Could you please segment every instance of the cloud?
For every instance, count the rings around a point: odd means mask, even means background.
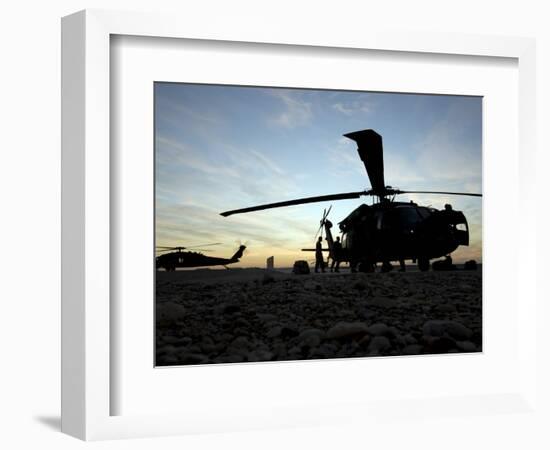
[[[347,174],[366,175],[364,166],[357,152],[355,143],[345,137],[340,137],[335,143],[328,148],[328,160],[330,164],[331,172],[333,176],[338,177],[344,176]]]
[[[177,124],[180,119],[184,116],[198,122],[204,122],[212,124],[217,124],[221,122],[221,118],[213,113],[199,111],[195,108],[191,108],[187,106],[182,102],[176,102],[164,96],[159,96],[156,100],[158,104],[157,109],[160,113],[161,118]]]
[[[414,147],[413,151],[418,155],[416,159],[416,171],[426,178],[434,181],[453,182],[461,188],[470,188],[481,185],[481,124],[479,120],[481,116],[471,107],[471,103],[463,103],[458,102],[453,104],[445,114]]]
[[[271,171],[276,174],[279,175],[284,175],[284,171],[275,163],[265,155],[255,150],[250,150],[250,153],[256,157],[261,163]]]
[[[394,115],[401,117],[408,112],[395,107],[390,118],[385,116],[386,103],[375,96],[335,93],[328,96],[316,92],[285,89],[262,89],[261,97],[236,96],[220,101],[214,95],[206,108],[202,97],[177,108],[169,107],[159,113],[166,114],[171,123],[158,122],[156,138],[156,227],[158,245],[190,245],[211,242],[222,242],[211,255],[224,256],[234,253],[237,239],[250,241],[249,249],[239,266],[264,265],[266,256],[275,255],[277,265],[290,265],[296,259],[307,259],[312,255],[299,252],[299,248],[310,247],[325,204],[313,204],[225,217],[218,216],[221,211],[301,197],[369,188],[369,181],[363,163],[358,156],[355,143],[341,136],[358,117],[360,123],[368,115],[369,126],[380,128],[388,137],[384,143],[386,183],[402,189],[477,192],[481,186],[480,138],[472,132],[481,115],[461,108],[430,115],[406,116],[407,127],[400,127]],[[412,198],[422,205],[431,204],[439,208],[449,201],[455,209],[464,211],[471,228],[471,247],[462,250],[461,257],[481,255],[481,201],[472,198],[418,195],[398,197],[402,202]],[[371,202],[370,198],[335,202],[331,215],[335,226],[361,202]],[[391,138],[394,128],[397,136]]]
[[[176,166],[185,167],[208,174],[227,177],[239,177],[238,171],[226,165],[214,163],[213,161],[208,161],[206,157],[197,157],[198,152],[192,147],[181,142],[159,135],[156,139],[156,143],[157,147],[156,156],[157,167],[162,171],[163,168]]]
[[[270,118],[269,123],[275,125],[287,128],[295,128],[309,124],[313,117],[312,104],[304,100],[296,93],[290,90],[278,89],[270,90],[269,93],[281,101],[283,105],[284,109],[273,117]]]
[[[281,200],[287,198],[294,197],[299,190],[299,183],[294,178],[294,174],[288,174],[263,151],[257,149],[237,148],[224,142],[211,142],[201,152],[195,147],[184,142],[159,135],[157,139],[156,172],[156,190],[157,212],[160,214],[168,208],[184,204],[190,206],[209,205],[211,217],[217,218],[220,212],[230,209]],[[202,222],[195,222],[195,226],[199,228],[210,227],[212,221],[203,215],[198,215]],[[217,158],[209,157],[206,150],[212,146],[216,151]]]
[[[332,108],[341,113],[345,115],[350,116],[355,115],[359,113],[369,113],[373,112],[373,104],[367,96],[361,96],[357,99],[352,101],[343,102],[339,102],[332,104]]]
[[[261,214],[224,218],[213,208],[198,204],[188,203],[157,208],[156,212],[157,244],[170,246],[183,245],[193,245],[211,242],[219,242],[223,244],[216,248],[222,253],[234,252],[235,242],[241,239],[248,241],[250,248],[263,249],[267,252],[291,253],[302,247],[312,239],[315,224],[308,223],[304,224],[303,220],[290,218],[284,215],[270,214]],[[208,222],[208,227],[203,226]]]

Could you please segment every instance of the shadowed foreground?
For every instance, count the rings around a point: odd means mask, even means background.
[[[353,274],[349,273],[299,276],[278,272],[268,274],[259,269],[242,269],[231,271],[157,272],[156,337],[156,364],[160,366],[257,361],[270,361],[463,352],[478,352],[482,350],[482,290],[481,269],[472,271]]]

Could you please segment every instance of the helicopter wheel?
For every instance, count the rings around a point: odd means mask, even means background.
[[[373,273],[374,271],[374,267],[372,263],[364,262],[360,262],[358,265],[358,271],[362,273]]]
[[[430,262],[428,258],[419,258],[418,261],[418,267],[420,271],[424,272],[429,270],[430,266]]]

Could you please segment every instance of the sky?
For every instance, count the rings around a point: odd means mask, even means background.
[[[230,257],[241,242],[249,247],[237,267],[265,267],[266,258],[273,255],[276,267],[290,267],[298,259],[313,260],[315,254],[300,252],[301,248],[312,246],[324,208],[332,207],[329,218],[335,225],[362,203],[373,203],[369,197],[280,208],[232,216],[225,218],[218,213],[228,210],[304,197],[370,189],[370,183],[354,142],[341,135],[350,132],[370,128],[383,136],[385,184],[405,190],[426,190],[482,193],[482,98],[478,97],[270,88],[172,83],[155,83],[156,246],[191,246],[212,243],[222,244],[204,248],[212,251],[207,255]],[[440,209],[447,203],[464,212],[470,227],[470,247],[461,246],[452,254],[453,260],[460,263],[471,258],[481,262],[482,199],[478,197],[410,194],[398,196],[399,201],[412,201]]]

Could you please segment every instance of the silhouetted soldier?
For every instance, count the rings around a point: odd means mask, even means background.
[[[332,273],[334,268],[334,272],[339,272],[339,268],[341,255],[342,251],[342,245],[340,241],[340,237],[338,235],[335,242],[333,242],[332,253],[332,261],[330,269]]]
[[[405,272],[406,270],[405,262],[404,259],[400,258],[399,260],[400,268],[400,272]]]
[[[319,267],[320,267],[323,273],[325,272],[323,255],[322,252],[322,237],[320,236],[316,244],[316,249],[315,254],[316,258],[315,271],[317,274]]]

